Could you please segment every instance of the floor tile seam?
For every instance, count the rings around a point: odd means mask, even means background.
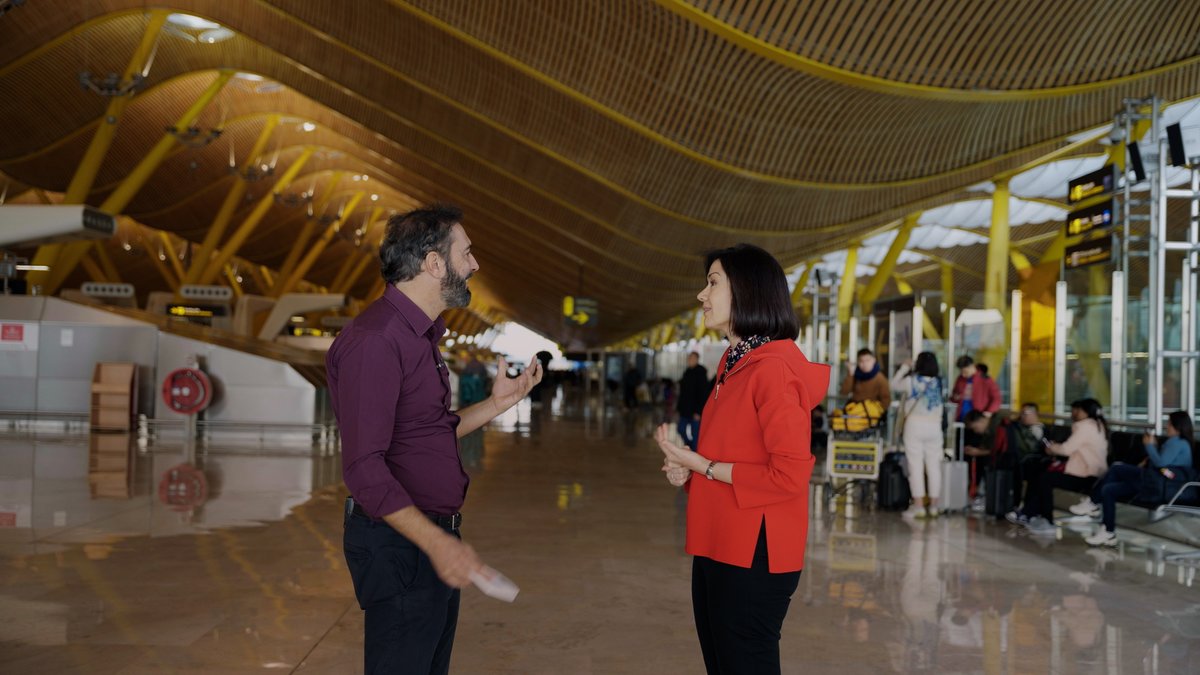
[[[357,605],[356,601],[351,601],[347,603],[346,608],[330,625],[321,636],[317,639],[306,653],[300,658],[295,666],[290,672],[293,675],[300,669],[305,662],[316,650],[320,645],[329,635],[345,618]]]

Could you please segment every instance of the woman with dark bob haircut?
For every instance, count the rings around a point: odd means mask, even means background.
[[[810,363],[797,347],[798,324],[782,267],[766,250],[742,243],[707,255],[705,288],[698,294],[707,328],[722,332],[731,343],[717,371],[716,385],[706,404],[696,453],[669,440],[670,424],[660,427],[655,436],[665,456],[663,471],[671,483],[688,491],[686,551],[693,555],[692,596],[696,628],[708,673],[780,673],[780,631],[803,566],[808,520],[808,485],[815,461],[810,449],[811,411],[824,397],[830,377],[829,366]]]

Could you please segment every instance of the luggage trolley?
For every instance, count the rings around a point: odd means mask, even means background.
[[[885,419],[861,431],[846,431],[834,430],[829,434],[826,457],[827,488],[825,492],[827,501],[853,490],[858,490],[858,501],[864,502],[872,498],[879,475],[879,468],[883,453],[883,433],[887,426]],[[835,481],[845,481],[838,485]]]

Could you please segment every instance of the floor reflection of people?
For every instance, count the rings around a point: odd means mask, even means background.
[[[1064,596],[1060,604],[1052,610],[1052,615],[1066,632],[1067,641],[1063,662],[1084,665],[1095,665],[1103,662],[1103,637],[1105,624],[1104,615],[1099,609],[1095,598],[1083,593],[1075,593]]]
[[[906,565],[900,592],[900,606],[908,625],[904,672],[927,671],[935,668],[938,638],[939,607],[944,593],[943,584],[939,574],[940,562],[940,548],[938,540],[930,535],[924,524],[914,522],[905,560]]]

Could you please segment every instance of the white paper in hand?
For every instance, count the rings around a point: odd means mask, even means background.
[[[519,587],[504,575],[489,567],[485,567],[483,573],[471,572],[470,579],[482,592],[490,597],[512,603],[519,593]]]

